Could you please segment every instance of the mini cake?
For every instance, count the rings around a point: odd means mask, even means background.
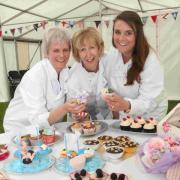
[[[55,131],[53,127],[51,128],[47,128],[43,129],[42,135],[42,139],[45,144],[50,144],[55,142]]]
[[[135,120],[130,116],[126,116],[126,119],[131,123]]]
[[[121,158],[124,152],[123,148],[117,146],[113,146],[113,147],[106,148],[106,154],[105,155],[110,158],[112,159],[116,159]]]
[[[114,140],[109,140],[111,141],[105,141],[103,144],[103,145],[105,149],[113,146],[118,146],[119,144],[120,143]]]
[[[95,180],[106,180],[108,176],[109,175],[100,169],[97,169],[96,172],[90,175],[90,179]]]
[[[137,122],[139,121],[134,120],[130,126],[130,130],[134,132],[141,132],[142,130],[142,125]]]
[[[137,148],[139,144],[133,141],[125,141],[127,142],[122,142],[120,143],[120,147],[122,147],[123,148],[125,152],[129,153],[133,153],[137,151]]]
[[[44,144],[43,143],[42,139],[42,135],[30,135],[29,139],[31,143],[32,146],[36,146]]]
[[[108,180],[129,180],[128,176],[122,173],[111,173],[109,176]]]
[[[144,117],[143,119],[141,116],[137,116],[136,119],[137,120],[139,124],[144,125],[145,123]]]
[[[105,142],[106,141],[112,140],[114,138],[112,136],[104,135],[103,136],[99,136],[98,139],[100,142],[101,143]]]
[[[90,148],[94,150],[97,150],[99,148],[100,144],[101,143],[97,140],[93,139],[88,139],[90,140],[85,140],[83,143],[84,147],[86,148]]]
[[[130,128],[131,123],[127,118],[123,118],[120,122],[120,126],[121,130],[126,130],[127,132]]]
[[[80,170],[82,171],[77,171],[73,173],[70,174],[70,176],[71,180],[90,180],[90,174],[84,169]]]
[[[148,119],[143,127],[143,131],[147,133],[155,133],[156,132],[156,128],[154,124],[152,124]]]
[[[72,132],[75,132],[73,133],[78,132],[82,133],[82,130],[81,123],[77,122],[73,122],[75,123],[72,123],[70,127]]]
[[[90,135],[95,133],[96,131],[96,127],[94,122],[90,121],[84,121],[86,122],[82,123],[82,133],[86,135]]]
[[[114,138],[115,141],[122,142],[126,142],[131,140],[132,139],[128,136],[116,136],[118,137]]]
[[[2,160],[6,160],[4,159],[8,158],[9,154],[8,147],[6,144],[0,144],[0,161]]]

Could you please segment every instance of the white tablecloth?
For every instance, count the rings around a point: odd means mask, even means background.
[[[103,169],[107,172],[111,173],[114,172],[121,172],[127,174],[130,178],[130,180],[140,180],[138,179],[147,180],[165,180],[165,175],[163,174],[150,174],[145,172],[144,168],[140,162],[138,155],[135,155],[125,160],[119,161],[106,161],[106,163]],[[10,179],[15,180],[51,180],[49,179],[58,180],[70,180],[70,178],[66,175],[60,173],[56,171],[57,170],[54,167],[42,172],[34,174],[25,174],[21,175],[17,174],[9,174]],[[149,138],[153,136],[151,135],[144,135],[136,133],[137,134],[123,133],[121,131],[117,129],[112,129],[110,125],[107,131],[106,131],[99,135],[102,135],[109,135],[113,136],[126,135],[130,136],[132,139],[140,143],[141,144]],[[52,146],[53,150],[52,155],[56,157],[59,157],[59,153],[62,148],[64,147],[63,142],[63,141],[60,142]],[[9,144],[9,148],[11,152],[10,156],[7,160],[1,161],[0,162],[0,169],[2,169],[4,163],[7,161],[11,158],[13,158],[13,153],[16,148],[17,148],[12,142]],[[60,123],[56,125],[56,126],[59,132],[66,132],[66,129],[69,124],[70,123]],[[113,123],[115,121],[111,120],[106,120],[106,121],[109,125]],[[98,135],[94,137],[100,136]],[[4,136],[0,136],[1,137],[5,137]],[[2,138],[1,139],[0,141],[2,141]]]

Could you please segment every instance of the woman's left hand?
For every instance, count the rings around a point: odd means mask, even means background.
[[[106,102],[110,110],[113,111],[117,112],[121,111],[128,110],[129,106],[129,101],[126,100],[122,97],[114,93],[110,96],[108,96],[104,97],[104,99]]]

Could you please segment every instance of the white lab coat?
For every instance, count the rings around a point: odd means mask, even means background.
[[[15,92],[14,97],[11,101],[9,105],[5,114],[4,121],[3,123],[5,131],[13,131],[17,128],[18,129],[24,128],[26,126],[33,125],[41,127],[45,127],[49,126],[48,119],[50,111],[60,105],[64,103],[65,99],[66,87],[66,83],[68,79],[68,69],[65,69],[60,72],[59,81],[57,73],[53,67],[48,59],[44,59],[39,62],[23,76],[23,77]]]
[[[141,115],[146,118],[151,116],[160,120],[165,116],[167,109],[167,100],[164,95],[164,77],[163,72],[161,68],[160,63],[155,53],[151,49],[144,66],[144,70],[140,74],[140,84],[136,80],[133,85],[124,86],[127,80],[127,72],[129,68],[130,68],[132,64],[132,60],[131,60],[125,64],[124,63],[122,58],[122,54],[116,49],[112,47],[106,57],[104,61],[105,73],[106,78],[109,84],[109,87],[113,89],[117,93],[121,96],[130,101],[131,105],[131,110],[129,114],[134,116]],[[127,114],[122,111],[120,114],[121,117]]]
[[[102,57],[99,63],[99,71],[95,73],[93,72],[87,72],[83,66],[82,65],[82,64],[77,62],[73,64],[72,68],[70,70],[70,74],[68,82],[68,93],[67,97],[69,98],[73,98],[82,95],[85,91],[88,95],[87,110],[88,111],[90,115],[92,120],[102,119],[106,119],[111,118],[108,108],[105,102],[102,100],[101,95],[101,90],[105,87],[107,87],[107,82],[103,75],[104,73],[104,68],[102,64],[103,59]]]

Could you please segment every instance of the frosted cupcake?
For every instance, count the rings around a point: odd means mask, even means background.
[[[128,116],[130,115],[126,116],[126,119],[131,123],[135,120],[130,116]]]
[[[96,131],[96,127],[94,122],[90,121],[85,121],[82,125],[82,133],[86,135],[91,135],[95,133]]]
[[[143,127],[143,131],[147,133],[155,133],[156,132],[156,128],[155,125],[148,120],[147,120],[144,126]]]
[[[120,126],[121,130],[123,130],[128,131],[130,128],[131,123],[127,118],[123,118],[120,122]]]
[[[143,117],[139,116],[137,116],[136,118],[136,122],[137,120],[139,124],[144,125],[145,123],[145,121]]]
[[[139,121],[134,120],[130,126],[130,130],[134,132],[141,132],[142,130],[142,125],[137,122]]]
[[[42,139],[45,144],[50,144],[55,142],[55,130],[52,126],[52,128],[44,128],[42,134]]]
[[[155,118],[151,117],[147,120],[149,121],[154,125],[156,126],[157,124],[157,120]]]

